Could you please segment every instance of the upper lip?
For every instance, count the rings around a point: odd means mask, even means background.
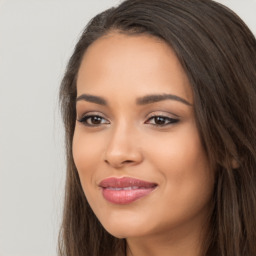
[[[145,188],[149,188],[156,187],[157,185],[156,183],[140,180],[135,178],[127,177],[115,178],[117,177],[111,177],[103,180],[99,183],[99,186],[103,188],[110,188],[108,187],[115,188],[119,188],[132,187]]]

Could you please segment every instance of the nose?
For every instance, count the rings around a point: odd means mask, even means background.
[[[123,125],[115,128],[117,129],[113,129],[110,136],[107,147],[105,151],[105,162],[114,168],[119,169],[125,166],[131,166],[139,164],[143,161],[143,157],[142,153],[141,146],[138,142],[137,135],[135,131]]]

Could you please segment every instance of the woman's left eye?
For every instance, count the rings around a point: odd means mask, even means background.
[[[151,124],[157,126],[164,126],[176,123],[180,120],[178,119],[176,119],[164,116],[153,116],[149,118],[146,122],[147,124]]]

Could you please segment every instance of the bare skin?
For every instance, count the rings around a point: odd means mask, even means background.
[[[106,230],[114,236],[126,239],[128,245],[127,256],[181,256],[199,256],[204,234],[207,228],[207,221],[213,189],[214,177],[200,139],[195,119],[193,105],[193,94],[188,79],[172,49],[164,42],[159,39],[144,35],[131,36],[114,32],[99,39],[91,45],[84,56],[78,75],[77,86],[77,119],[73,142],[73,156],[86,197],[95,214]],[[125,177],[134,178],[156,184],[155,188],[149,194],[129,203],[121,204],[110,202],[103,195],[103,189],[99,185],[102,180],[113,177],[118,178]]]

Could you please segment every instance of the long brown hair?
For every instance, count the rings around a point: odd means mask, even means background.
[[[75,102],[76,96],[76,79],[82,58],[86,50],[95,40],[112,31],[129,34],[149,34],[165,40],[175,52],[181,63],[189,79],[194,94],[195,110],[197,125],[201,138],[210,162],[216,171],[216,179],[214,195],[212,199],[212,214],[210,220],[210,230],[204,241],[204,255],[237,256],[256,256],[256,110],[256,39],[241,19],[229,9],[211,0],[126,0],[116,8],[112,8],[94,17],[87,26],[77,44],[68,64],[60,89],[60,100],[66,135],[67,171],[65,199],[63,220],[59,240],[60,256],[102,256],[125,255],[125,240],[115,238],[105,231],[91,209],[83,192],[75,165],[73,160],[71,147],[76,118]]]

